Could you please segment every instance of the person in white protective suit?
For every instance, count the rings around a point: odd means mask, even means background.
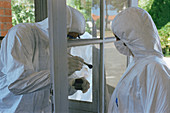
[[[50,78],[50,70],[49,47],[48,24],[48,18],[41,22],[35,23],[25,23],[19,24],[11,28],[3,40],[0,51],[0,113],[51,113],[51,104],[49,100],[50,96],[50,89],[51,85]],[[67,26],[68,34],[74,37],[75,36],[83,34],[85,31],[85,21],[83,15],[78,11],[70,7],[67,7],[67,16],[69,21],[67,21]],[[83,60],[79,57],[75,56],[75,57],[68,57],[69,72],[69,76],[76,71],[81,69],[83,64],[82,65]],[[75,80],[74,78],[69,80],[69,95],[74,93],[77,91],[73,85]],[[79,78],[83,80],[82,88],[82,92],[86,92],[89,87],[89,82],[84,78]]]
[[[129,56],[133,55],[133,59],[127,68],[125,72],[121,78],[113,93],[109,104],[108,113],[169,113],[170,111],[170,82],[170,70],[167,65],[163,59],[162,49],[161,48],[159,36],[155,25],[150,15],[144,10],[140,8],[136,7],[131,7],[124,10],[118,14],[112,22],[112,31],[116,38],[117,36],[117,41],[115,41],[115,45],[118,51],[123,54]]]

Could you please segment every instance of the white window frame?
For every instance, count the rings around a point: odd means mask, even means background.
[[[67,33],[66,30],[66,1],[64,0],[48,0],[49,27],[50,48],[50,52],[51,70],[51,79],[53,91],[53,104],[52,106],[54,111],[52,112],[57,113],[67,113],[69,112],[68,107],[68,85],[67,76],[68,78],[67,69],[67,39],[65,38]]]

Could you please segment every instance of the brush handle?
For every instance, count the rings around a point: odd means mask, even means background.
[[[92,65],[85,62],[82,62],[89,67],[91,69],[93,66]]]
[[[89,67],[91,69],[93,66],[92,65],[85,62],[81,62],[83,63]],[[67,54],[71,56],[74,57],[74,56],[69,53]]]

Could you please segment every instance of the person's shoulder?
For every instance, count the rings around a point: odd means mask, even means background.
[[[156,56],[150,56],[152,57],[148,57],[144,60],[146,60],[148,65],[151,66],[149,65],[154,66],[158,66],[165,65],[166,64],[164,60],[162,60],[164,59]]]
[[[19,40],[22,41],[20,40],[24,41],[22,40],[23,38],[25,42],[26,40],[27,42],[28,44],[28,41],[27,40],[32,39],[33,38],[29,35],[32,35],[34,30],[32,29],[34,28],[32,24],[30,23],[22,23],[18,24],[12,27],[8,32],[5,37],[6,41],[9,41],[7,42],[12,44],[16,42],[15,41]]]
[[[11,36],[9,37],[8,38],[19,35],[21,36],[25,36],[24,35],[32,33],[33,30],[34,32],[34,24],[30,23],[22,23],[18,24],[14,26],[8,31],[7,36]]]
[[[155,75],[164,76],[164,75],[168,77],[169,79],[170,75],[170,69],[169,68],[163,59],[164,58],[154,57],[147,60],[149,61],[147,65],[147,69],[151,71],[153,73],[155,73]]]
[[[138,65],[148,66],[147,67],[149,66],[150,67],[158,66],[165,65],[165,63],[162,58],[160,58],[156,56],[147,56],[149,57],[141,58],[138,60],[137,61]]]
[[[12,27],[12,30],[23,30],[28,29],[33,27],[33,24],[31,23],[21,23],[19,24],[18,24]]]

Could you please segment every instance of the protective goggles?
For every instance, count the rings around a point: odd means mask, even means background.
[[[74,37],[70,35],[67,35],[67,39],[77,39],[78,36],[79,40],[80,39],[80,35],[77,36],[77,37]]]

